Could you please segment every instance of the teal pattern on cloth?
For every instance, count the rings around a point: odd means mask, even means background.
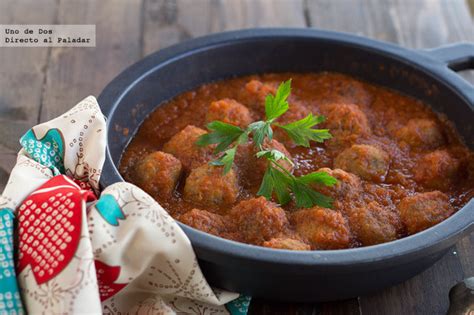
[[[20,142],[22,146],[31,158],[37,162],[51,169],[55,175],[63,174],[65,173],[64,160],[64,156],[65,148],[62,133],[57,129],[51,129],[45,134],[43,138],[39,139],[36,136],[32,128],[26,134],[21,137]]]
[[[111,225],[115,226],[119,226],[119,220],[124,220],[125,216],[115,198],[111,195],[107,194],[103,194],[97,202],[95,206],[100,215]]]
[[[226,304],[226,307],[230,314],[235,315],[246,315],[248,311],[251,299],[251,297],[249,296],[238,296],[240,297]]]
[[[13,240],[14,218],[12,210],[7,208],[0,209],[0,263],[1,267],[0,272],[0,314],[7,314],[11,315],[16,314],[25,314],[22,304],[18,286],[16,279],[13,249]]]

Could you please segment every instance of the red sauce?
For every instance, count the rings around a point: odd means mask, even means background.
[[[211,103],[223,99],[232,99],[246,107],[253,121],[263,119],[263,97],[281,82],[292,77],[292,91],[289,99],[290,109],[280,120],[286,122],[302,118],[308,113],[323,114],[328,118],[320,127],[329,128],[334,138],[322,144],[313,143],[310,148],[294,146],[282,133],[275,132],[275,137],[286,147],[295,164],[294,174],[299,176],[324,168],[345,170],[340,180],[344,185],[335,190],[321,190],[335,198],[333,210],[317,208],[308,210],[297,209],[293,203],[283,207],[284,218],[276,204],[260,205],[261,200],[252,205],[238,203],[255,197],[262,176],[257,172],[246,172],[236,166],[238,192],[235,199],[227,198],[224,203],[188,200],[182,196],[186,178],[197,165],[188,166],[183,159],[183,170],[180,174],[176,190],[170,195],[147,189],[149,193],[174,217],[199,229],[227,238],[268,247],[294,249],[325,249],[355,247],[385,242],[417,232],[447,218],[474,196],[474,155],[462,142],[452,125],[444,116],[436,114],[422,102],[388,89],[363,82],[344,75],[331,73],[314,73],[308,74],[286,73],[247,76],[211,83],[185,93],[158,107],[144,122],[123,155],[120,170],[125,179],[145,188],[148,179],[137,178],[137,166],[147,154],[163,150],[163,145],[190,124],[205,129],[207,112]],[[199,181],[201,186],[214,181],[212,176],[206,181]],[[441,194],[424,195],[435,190]],[[214,193],[206,190],[206,196]]]

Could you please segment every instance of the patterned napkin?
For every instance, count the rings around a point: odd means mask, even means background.
[[[22,149],[0,200],[0,263],[2,267],[0,274],[0,314],[144,314],[246,314],[250,301],[248,297],[211,288],[202,274],[189,240],[174,220],[156,201],[139,188],[129,183],[116,183],[99,192],[99,179],[105,156],[106,137],[105,120],[94,97],[89,96],[62,116],[31,128],[20,140]]]

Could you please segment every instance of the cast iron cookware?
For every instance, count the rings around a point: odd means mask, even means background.
[[[251,29],[212,35],[191,40],[152,54],[125,70],[106,87],[99,97],[99,103],[107,119],[108,144],[106,160],[100,182],[102,187],[123,180],[117,169],[122,153],[144,119],[161,103],[205,83],[230,77],[269,72],[308,72],[331,71],[344,73],[372,83],[388,87],[426,102],[436,111],[446,114],[455,125],[469,147],[474,149],[474,87],[454,72],[474,67],[474,43],[461,43],[430,50],[414,51],[390,44],[348,34],[310,29]],[[417,274],[437,261],[461,238],[474,230],[474,198],[448,220],[417,234],[384,244],[354,249],[297,252],[259,247],[227,240],[204,233],[180,223],[181,227],[190,239],[207,280],[214,286],[256,297],[278,300],[311,302],[343,299],[366,294],[403,281]]]

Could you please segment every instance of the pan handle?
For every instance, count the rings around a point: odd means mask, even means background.
[[[434,58],[446,64],[451,70],[455,71],[459,71],[471,69],[474,69],[474,43],[464,42],[460,42],[462,43],[457,43],[439,47],[437,48],[424,50],[424,52]]]

